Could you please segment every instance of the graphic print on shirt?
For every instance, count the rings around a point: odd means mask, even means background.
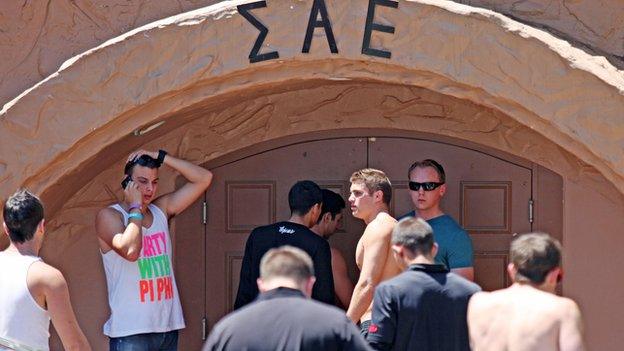
[[[139,288],[140,301],[143,303],[173,299],[173,283],[170,259],[167,253],[167,237],[165,232],[158,232],[153,234],[143,236],[143,245],[141,257],[137,261],[140,273]]]

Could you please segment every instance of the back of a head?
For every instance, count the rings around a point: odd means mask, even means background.
[[[15,243],[23,243],[31,240],[36,232],[38,224],[44,219],[44,208],[39,198],[25,189],[20,189],[15,193],[5,202],[3,210],[3,218],[9,232],[10,240]]]
[[[408,179],[412,171],[417,168],[421,168],[420,169],[428,167],[433,168],[437,172],[440,183],[445,183],[445,171],[441,164],[436,161],[432,159],[426,159],[414,162],[408,169]]]
[[[260,264],[260,278],[265,281],[269,281],[276,278],[285,278],[290,279],[299,284],[306,282],[310,277],[314,276],[313,262],[308,254],[302,250],[291,246],[286,245],[269,250],[262,258]]]
[[[376,191],[382,191],[383,195],[383,202],[389,206],[392,198],[392,190],[391,183],[389,179],[383,171],[375,169],[369,168],[365,168],[367,169],[362,169],[355,172],[351,175],[350,180],[351,183],[356,182],[362,182],[370,192],[371,194]]]
[[[430,254],[434,245],[434,239],[432,227],[424,220],[420,218],[411,217],[407,217],[398,222],[393,229],[391,243],[395,245],[403,246],[415,254],[421,254],[427,256]]]
[[[139,165],[145,167],[152,169],[156,169],[160,167],[161,163],[159,161],[146,154],[144,154],[139,157],[133,160],[127,162],[124,168],[124,175],[132,175],[132,172],[135,166]]]
[[[292,214],[303,215],[309,212],[314,205],[322,203],[322,189],[315,183],[308,180],[303,180],[295,183],[291,188],[288,195],[289,205]]]
[[[321,213],[319,217],[319,222],[325,213],[330,213],[333,220],[346,206],[344,199],[338,194],[330,190],[326,189],[322,189],[322,208]]]
[[[531,233],[520,236],[511,243],[510,256],[511,263],[513,263],[517,271],[515,278],[515,282],[525,282],[539,285],[543,283],[548,273],[561,264],[561,244],[549,235],[544,233]]]

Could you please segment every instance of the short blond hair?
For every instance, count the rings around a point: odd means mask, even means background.
[[[271,249],[263,255],[260,264],[260,278],[266,281],[275,278],[288,278],[294,280],[297,284],[301,284],[314,275],[313,263],[309,255],[304,251],[298,248],[289,245],[285,245],[280,247]]]
[[[362,182],[366,187],[371,195],[376,191],[382,191],[383,195],[383,202],[389,206],[392,198],[392,188],[391,183],[389,179],[383,171],[375,169],[370,168],[366,168],[357,171],[352,174],[350,178],[350,183],[358,182]]]

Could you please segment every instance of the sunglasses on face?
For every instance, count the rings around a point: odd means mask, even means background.
[[[421,187],[426,191],[431,191],[435,189],[444,184],[443,182],[427,182],[421,183],[417,182],[409,181],[409,189],[413,191],[419,191]]]

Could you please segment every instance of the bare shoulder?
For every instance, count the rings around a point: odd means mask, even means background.
[[[570,317],[575,318],[580,316],[580,309],[577,303],[573,300],[567,297],[553,296],[556,301],[554,305],[557,309],[561,316],[565,318]]]
[[[28,280],[37,286],[42,288],[46,290],[52,289],[56,289],[64,287],[67,285],[65,278],[62,274],[58,269],[47,264],[42,261],[37,261],[32,264],[29,270],[28,275]]]
[[[110,207],[106,207],[98,211],[95,221],[96,230],[96,234],[99,236],[112,232],[117,232],[121,229],[123,232],[123,218],[122,214],[118,211]]]
[[[397,222],[395,219],[388,214],[384,212],[382,212],[372,221],[368,224],[365,230],[364,234],[364,238],[369,238],[373,240],[380,238],[385,238],[390,237],[395,226]]]

